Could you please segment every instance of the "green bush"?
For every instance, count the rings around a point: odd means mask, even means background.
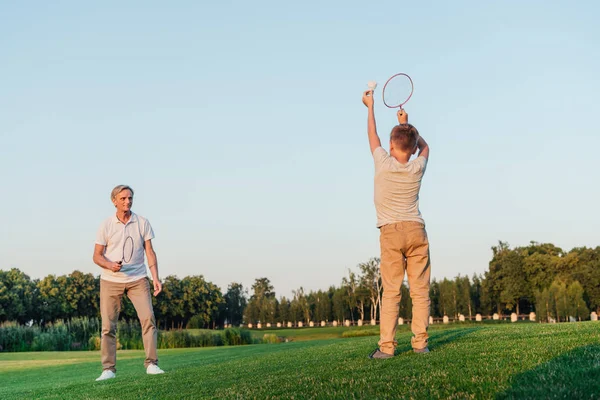
[[[191,317],[186,325],[186,329],[201,329],[205,327],[207,325],[204,317],[200,315],[195,315]]]
[[[136,350],[143,349],[143,340],[142,335],[141,326],[138,320],[124,321],[126,320],[120,320],[117,325],[117,339],[120,344],[122,349],[131,350]]]
[[[88,350],[100,350],[101,348],[101,336],[99,335],[93,335],[95,336],[91,336],[88,341]]]
[[[274,334],[264,334],[263,337],[262,342],[268,344],[279,343],[279,338]]]
[[[244,329],[232,328],[227,328],[222,333],[224,345],[229,345],[231,346],[236,345],[240,345],[253,344],[253,339],[251,334],[249,330]]]
[[[38,325],[28,326],[19,325],[13,322],[0,325],[0,351],[9,351],[13,352],[26,351],[53,351],[76,350],[84,350],[88,348],[90,343],[90,337],[95,335],[100,336],[100,324],[97,318],[75,318],[70,321],[65,322],[59,321],[42,326]]]
[[[30,351],[35,337],[39,335],[41,331],[39,327],[37,326],[28,327],[19,325],[15,322],[7,322],[0,325],[0,351],[13,352]]]
[[[100,320],[93,318],[75,318],[70,321],[44,325],[24,326],[14,323],[5,323],[0,325],[0,351],[10,352],[25,351],[54,351],[77,350],[99,350],[101,346],[101,325]],[[242,345],[255,343],[249,330],[234,328],[230,328],[223,331],[206,331],[196,334],[185,331],[158,331],[158,344],[159,349],[195,347],[205,347],[229,345]],[[138,320],[126,321],[122,320],[117,323],[117,349],[143,349],[143,341],[141,327]]]
[[[159,332],[158,339],[158,348],[162,349],[175,348],[204,347],[222,346],[224,343],[223,339],[220,333],[203,332],[198,334],[193,334],[187,331],[167,331],[165,332]]]
[[[31,345],[31,351],[61,351],[70,350],[71,348],[72,339],[70,333],[66,324],[60,321],[53,324],[48,324],[42,332],[35,337]]]
[[[85,317],[83,318],[74,318],[66,322],[67,327],[70,334],[72,343],[71,347],[74,349],[84,349],[88,346],[90,338],[96,336],[94,335],[100,336],[101,332],[101,326],[99,318],[89,318]]]

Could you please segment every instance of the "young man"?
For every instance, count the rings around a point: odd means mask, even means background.
[[[363,93],[362,101],[368,109],[368,137],[375,164],[375,194],[374,199],[377,216],[377,226],[380,230],[381,263],[380,265],[383,287],[382,307],[380,319],[380,334],[379,349],[370,354],[370,358],[393,358],[396,345],[395,337],[398,317],[402,283],[406,271],[413,305],[412,314],[412,349],[419,354],[428,352],[428,341],[430,270],[429,245],[424,221],[419,210],[419,192],[429,155],[429,147],[413,126],[408,123],[408,115],[401,109],[397,115],[399,124],[392,129],[390,137],[390,150],[389,154],[383,149],[377,133],[374,112],[373,91],[369,90]],[[418,148],[419,154],[413,161],[409,160]]]
[[[163,290],[158,274],[157,258],[152,246],[154,233],[148,220],[132,212],[133,189],[125,185],[119,185],[112,190],[111,199],[116,209],[116,213],[104,221],[98,230],[93,258],[94,263],[103,268],[100,283],[100,307],[102,322],[101,355],[103,371],[97,381],[116,378],[116,331],[122,297],[125,292],[134,306],[140,320],[146,357],[144,364],[147,374],[161,374],[165,372],[158,367],[157,348],[157,331],[150,290],[144,259],[144,252],[147,257],[154,287],[154,297]],[[132,250],[129,243],[133,243]]]

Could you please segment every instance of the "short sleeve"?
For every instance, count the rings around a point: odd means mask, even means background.
[[[418,156],[414,161],[415,165],[418,167],[418,171],[424,173],[426,169],[428,159],[422,156]]]
[[[98,230],[96,235],[96,239],[95,243],[99,245],[106,246],[107,242],[105,224],[103,223]]]
[[[373,156],[376,170],[377,169],[379,169],[389,157],[388,152],[387,154],[386,150],[381,147],[377,147],[373,152]]]
[[[143,231],[143,240],[145,241],[150,240],[155,238],[155,236],[153,230],[149,221],[147,220],[146,219],[144,224]]]

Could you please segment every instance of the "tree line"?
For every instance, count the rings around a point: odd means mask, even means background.
[[[48,323],[76,318],[100,318],[99,304],[100,277],[78,271],[62,276],[49,275],[42,279],[31,280],[29,276],[14,267],[8,271],[0,271],[0,322],[14,321],[20,324],[34,323],[43,326]],[[152,298],[155,316],[160,329],[185,328],[213,328],[222,324],[227,317],[227,311],[235,309],[234,301],[243,301],[242,289],[241,285],[233,283],[225,294],[214,284],[205,280],[203,276],[190,276],[180,279],[173,275],[163,279],[163,292],[157,297]],[[120,319],[128,321],[137,319],[135,308],[125,294],[121,307]],[[237,307],[244,307],[244,302]]]
[[[552,244],[531,242],[528,246],[510,248],[506,242],[501,241],[492,248],[492,257],[486,273],[470,277],[458,275],[453,279],[432,280],[430,290],[431,314],[434,318],[483,315],[536,312],[540,321],[561,321],[589,319],[590,310],[600,311],[600,248],[575,248],[566,252]],[[249,290],[240,283],[232,282],[224,294],[219,287],[200,276],[190,276],[180,279],[173,275],[166,277],[163,282],[163,294],[153,299],[155,315],[161,329],[211,328],[252,323],[271,323],[336,321],[379,320],[382,288],[378,257],[351,268],[338,286],[332,285],[328,289],[308,292],[301,287],[293,291],[289,298],[285,296],[277,298],[275,290],[268,277],[257,278]],[[23,324],[34,322],[40,324],[79,317],[99,317],[99,277],[77,271],[65,276],[49,275],[43,279],[33,280],[17,269],[0,272],[0,322],[13,321]],[[401,289],[400,317],[410,320],[412,306],[409,287],[405,282]],[[133,305],[124,297],[120,319],[131,320],[137,318]]]

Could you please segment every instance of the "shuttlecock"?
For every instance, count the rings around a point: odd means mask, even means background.
[[[370,81],[367,83],[367,87],[368,85],[369,90],[373,90],[374,91],[377,86],[377,82],[375,81]]]

